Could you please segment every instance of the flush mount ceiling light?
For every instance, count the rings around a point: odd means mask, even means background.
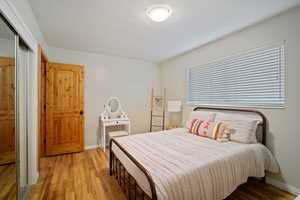
[[[146,9],[146,13],[149,18],[156,22],[161,22],[166,20],[167,19],[168,19],[172,12],[172,10],[169,6],[165,5],[154,5]]]

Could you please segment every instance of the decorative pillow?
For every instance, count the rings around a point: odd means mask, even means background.
[[[211,120],[209,121],[214,121],[215,119],[216,114],[215,112],[205,111],[192,111],[189,116],[188,120],[186,122],[186,128],[189,128],[191,125],[192,120],[195,119],[199,119],[208,121]]]
[[[198,134],[198,129],[200,125],[200,124],[204,122],[204,120],[200,120],[200,119],[195,118],[189,121],[191,122],[188,122],[189,126],[188,125],[187,130],[189,133]]]
[[[194,118],[195,119],[192,119],[190,123],[190,127],[186,130],[189,132],[193,134],[221,141],[228,141],[229,139],[229,132],[227,131],[226,130],[227,125],[221,122],[214,122],[210,120],[207,121]]]
[[[221,113],[217,113],[216,118],[216,120],[220,121],[227,124],[230,128],[230,140],[242,143],[249,143],[247,144],[253,143],[257,143],[256,134],[257,127],[259,123],[259,120],[254,118],[240,117],[240,115],[236,116],[232,114]]]

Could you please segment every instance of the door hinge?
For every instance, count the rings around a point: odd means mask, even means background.
[[[46,105],[44,105],[44,109],[46,110]]]
[[[45,140],[44,138],[43,143],[46,144],[46,139]]]

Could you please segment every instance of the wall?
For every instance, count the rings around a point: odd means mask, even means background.
[[[4,39],[0,38],[0,56],[7,57],[15,57],[15,49],[14,40],[12,40]]]
[[[230,35],[180,56],[171,59],[161,63],[161,73],[162,87],[166,87],[168,92],[169,98],[176,99],[180,99],[186,103],[186,71],[188,67],[200,66],[215,60],[249,50],[253,48],[259,47],[276,42],[286,40],[286,54],[288,70],[287,91],[287,103],[285,109],[264,109],[262,110],[266,115],[269,120],[270,130],[268,138],[268,146],[276,157],[281,167],[281,175],[268,175],[273,178],[268,180],[271,182],[291,191],[296,190],[300,192],[300,176],[299,172],[300,166],[299,147],[300,145],[298,124],[300,123],[299,113],[300,109],[299,105],[300,99],[300,94],[299,89],[300,81],[299,77],[300,71],[300,25],[299,21],[300,17],[300,6],[280,15],[258,24],[247,28],[239,32]],[[192,108],[185,104],[183,113],[184,117]]]
[[[120,99],[124,111],[128,113],[131,120],[133,133],[141,133],[149,130],[149,116],[150,90],[152,87],[159,88],[160,84],[160,70],[158,65],[138,60],[115,57],[105,55],[80,52],[49,47],[48,57],[50,61],[71,64],[85,65],[85,143],[86,147],[91,147],[96,145],[97,134],[99,134],[99,118],[100,114],[104,109],[104,105],[109,97],[116,96]]]

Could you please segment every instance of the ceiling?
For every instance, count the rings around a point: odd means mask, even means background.
[[[96,53],[103,53],[125,57],[141,59],[151,61],[158,62],[188,51],[220,37],[260,21],[295,6],[300,4],[300,0],[159,0],[77,0],[29,0],[42,32],[49,46]],[[160,23],[151,21],[145,14],[145,8],[156,3],[163,4],[168,4],[173,10],[172,16],[164,22]]]

